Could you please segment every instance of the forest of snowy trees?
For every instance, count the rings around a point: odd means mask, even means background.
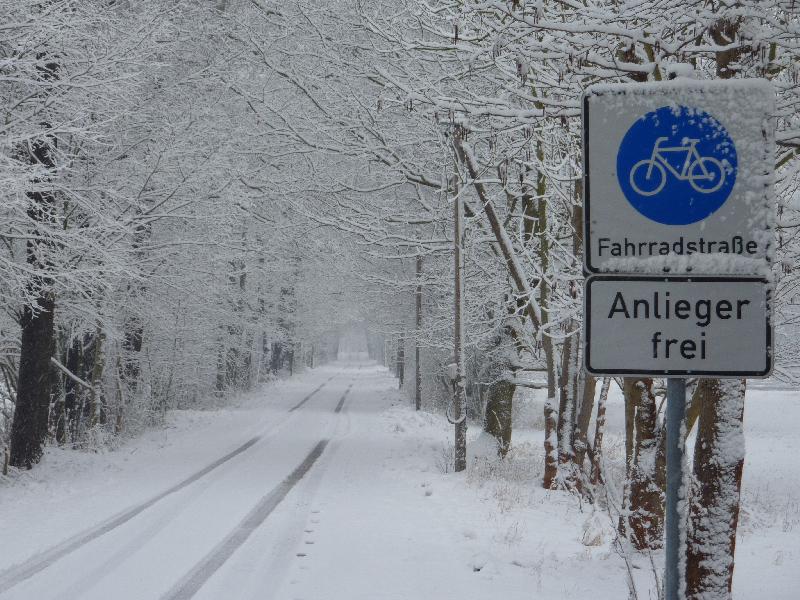
[[[582,190],[581,95],[590,84],[661,81],[690,70],[694,79],[767,78],[776,90],[774,183],[777,204],[775,322],[778,333],[774,377],[790,386],[800,384],[796,336],[800,203],[800,7],[792,0],[374,0],[199,0],[0,0],[0,448],[4,448],[4,470],[34,468],[49,444],[79,450],[110,445],[160,423],[171,409],[208,407],[270,379],[336,359],[341,335],[355,323],[366,331],[370,357],[391,368],[416,408],[482,424],[503,457],[513,443],[512,402],[521,389],[545,390],[543,488],[568,491],[589,503],[605,502],[602,446],[605,403],[610,388],[621,388],[625,401],[625,472],[617,529],[633,550],[644,553],[662,547],[665,479],[664,380],[592,378],[582,371]],[[686,435],[696,436],[689,493],[686,588],[690,600],[730,597],[742,475],[745,380],[690,380]],[[454,197],[463,207],[463,326],[464,406],[452,407]]]

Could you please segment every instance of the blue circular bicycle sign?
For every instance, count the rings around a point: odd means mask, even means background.
[[[725,203],[734,187],[737,170],[737,155],[734,143],[724,126],[704,110],[682,106],[665,106],[646,114],[632,125],[623,138],[617,154],[617,178],[627,200],[638,212],[647,218],[666,225],[685,225],[697,222],[711,215]]]

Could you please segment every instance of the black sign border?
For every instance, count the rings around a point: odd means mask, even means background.
[[[590,228],[591,219],[590,214],[590,190],[589,159],[589,118],[590,120],[589,102],[590,96],[597,96],[602,95],[595,92],[589,88],[584,92],[582,106],[583,160],[583,203],[584,245],[583,260],[585,272],[593,274],[602,272],[591,265]]]
[[[772,321],[772,286],[768,280],[762,277],[692,276],[664,275],[603,274],[586,277],[584,283],[584,325],[583,362],[585,371],[592,376],[661,377],[755,378],[768,378],[773,371],[774,339]],[[595,370],[590,366],[591,324],[591,313],[589,309],[591,302],[591,284],[596,281],[643,281],[708,282],[760,282],[765,286],[767,307],[766,314],[766,343],[768,350],[766,358],[766,369],[762,371],[719,371],[697,370],[630,370],[626,369],[610,370]]]

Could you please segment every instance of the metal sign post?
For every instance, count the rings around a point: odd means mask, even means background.
[[[684,478],[684,466],[685,442],[682,434],[686,409],[686,380],[682,378],[669,378],[667,382],[666,429],[667,440],[666,457],[666,471],[667,485],[665,503],[665,600],[679,600],[681,575],[679,571],[681,549],[684,541],[680,539],[681,520],[685,515],[680,501],[685,499]]]
[[[665,423],[667,439],[667,470],[664,592],[666,600],[682,599],[684,574],[680,570],[686,507],[684,482],[685,452],[686,377],[767,377],[772,369],[771,261],[774,250],[774,204],[771,193],[774,91],[766,80],[695,81],[689,79],[655,83],[590,86],[583,99],[584,167],[584,264],[587,275],[584,291],[584,364],[591,375],[668,378]]]

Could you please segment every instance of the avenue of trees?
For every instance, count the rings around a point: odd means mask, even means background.
[[[619,534],[639,552],[662,546],[665,480],[664,381],[652,379],[594,380],[581,369],[582,235],[580,94],[592,83],[666,81],[678,65],[691,65],[697,79],[761,77],[771,80],[777,93],[775,187],[778,209],[776,327],[793,324],[800,213],[800,22],[794,0],[672,0],[632,3],[609,0],[377,0],[286,1],[245,0],[157,1],[0,0],[0,282],[0,434],[11,466],[26,468],[37,463],[47,442],[80,446],[140,429],[173,407],[197,405],[285,371],[335,357],[339,331],[352,322],[366,324],[371,356],[392,366],[413,398],[422,380],[418,407],[452,413],[454,228],[454,198],[463,205],[463,274],[464,384],[470,418],[481,420],[503,457],[512,443],[514,392],[527,385],[545,391],[543,487],[574,492],[589,502],[604,502],[602,456],[604,402],[611,386],[620,386],[626,402],[625,477],[620,501]],[[743,461],[744,380],[692,380],[686,433],[697,436],[691,474],[686,582],[688,598],[724,598],[730,594]],[[785,337],[776,352],[776,376],[797,381],[795,341]]]

